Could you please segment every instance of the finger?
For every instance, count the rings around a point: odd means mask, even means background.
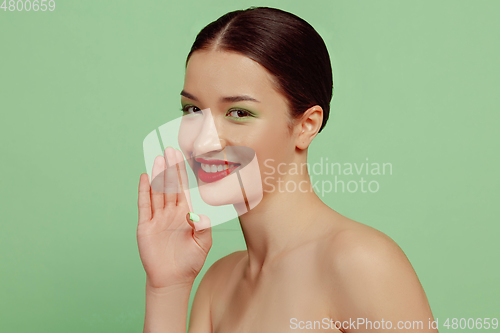
[[[152,213],[151,208],[150,187],[148,175],[144,173],[140,175],[139,190],[138,201],[139,223],[147,222],[151,220]]]
[[[176,161],[177,163],[175,151],[172,147],[167,147],[165,150],[165,159],[166,163],[165,180],[165,206],[168,207],[175,206],[177,203],[177,193],[179,189],[177,172]]]
[[[165,165],[165,161],[163,156],[160,155],[155,158],[152,173],[151,190],[152,212],[153,214],[164,207],[164,198],[163,181]]]
[[[189,186],[187,173],[185,165],[185,161],[182,152],[179,150],[175,150],[176,155],[177,163],[178,178],[180,179],[180,186],[181,190],[178,194],[177,201],[177,205],[187,204],[189,208],[189,211],[193,211],[190,198]]]
[[[208,253],[212,245],[211,225],[211,221],[207,216],[203,215],[198,215],[190,212],[186,216],[186,220],[190,225],[193,229],[193,235],[192,233],[193,238],[200,247],[206,253]]]

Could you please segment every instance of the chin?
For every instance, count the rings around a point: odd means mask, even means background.
[[[239,183],[235,185],[233,181],[231,185],[230,183],[221,181],[212,183],[204,183],[198,180],[199,187],[198,187],[201,197],[206,204],[213,206],[218,206],[234,204],[240,203],[244,203],[244,200]]]

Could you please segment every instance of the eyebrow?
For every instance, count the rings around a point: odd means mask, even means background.
[[[256,99],[248,95],[239,95],[235,96],[230,96],[222,97],[220,98],[220,102],[231,102],[246,101],[261,102]],[[193,95],[183,90],[182,90],[180,94],[180,95],[185,97],[199,102],[199,100]]]

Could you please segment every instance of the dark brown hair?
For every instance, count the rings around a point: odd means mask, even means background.
[[[333,92],[333,77],[329,54],[322,38],[309,23],[295,15],[279,9],[267,7],[251,7],[244,10],[238,10],[227,13],[205,27],[198,34],[186,60],[186,67],[192,53],[198,50],[204,50],[213,47],[226,51],[233,51],[244,55],[257,62],[269,71],[277,80],[277,91],[284,95],[288,101],[292,117],[296,118],[300,116],[309,108],[315,105],[321,106],[323,110],[323,122],[320,129],[321,132],[329,117],[330,103]]]

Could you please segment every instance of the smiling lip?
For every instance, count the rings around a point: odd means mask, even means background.
[[[198,172],[197,172],[199,179],[206,183],[211,183],[222,179],[229,175],[233,171],[241,164],[222,160],[218,160],[212,159],[208,160],[201,158],[196,158],[195,161],[198,162]]]

